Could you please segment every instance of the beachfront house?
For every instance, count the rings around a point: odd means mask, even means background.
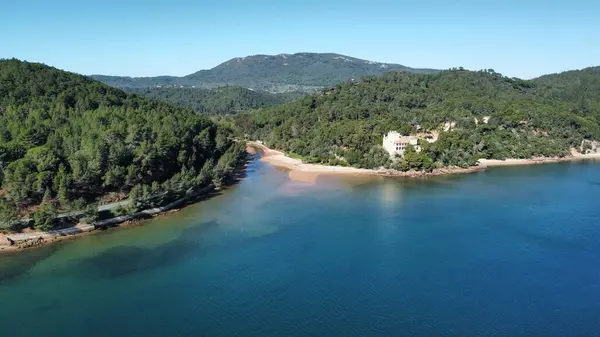
[[[383,138],[383,146],[385,150],[389,153],[391,157],[398,155],[403,156],[406,149],[408,145],[412,145],[416,152],[420,152],[421,148],[418,144],[418,137],[414,136],[404,136],[396,131],[389,131]]]

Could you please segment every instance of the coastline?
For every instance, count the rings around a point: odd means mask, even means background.
[[[200,191],[192,197],[185,197],[174,201],[166,205],[140,211],[134,214],[115,217],[98,221],[92,224],[88,224],[78,223],[70,227],[44,232],[36,231],[25,233],[0,233],[0,255],[16,253],[23,251],[37,248],[65,240],[75,239],[82,236],[94,234],[102,230],[110,228],[117,228],[135,224],[158,217],[166,216],[172,213],[177,212],[189,205],[197,203],[209,198],[218,192],[240,181],[242,174],[247,168],[248,159],[243,164],[238,167],[232,183],[221,187],[217,187],[211,184]]]
[[[15,252],[36,248],[64,240],[71,239],[94,233],[100,230],[134,224],[160,216],[181,210],[187,204],[185,199],[180,199],[164,206],[145,210],[129,215],[120,216],[98,221],[92,224],[88,224],[78,223],[74,226],[47,232],[41,232],[37,231],[25,233],[4,234],[0,234],[0,239],[7,239],[12,244],[6,245],[0,245],[0,254]]]
[[[466,168],[454,167],[450,167],[434,169],[432,172],[414,171],[403,172],[389,169],[381,169],[377,170],[371,169],[313,164],[308,164],[299,159],[289,157],[284,152],[271,149],[261,143],[255,142],[247,142],[248,147],[262,153],[261,161],[268,163],[276,167],[284,168],[290,170],[290,175],[298,176],[298,174],[313,175],[323,175],[327,174],[338,175],[375,176],[402,177],[417,177],[440,176],[459,174],[465,174],[483,171],[491,167],[531,165],[562,162],[567,162],[587,160],[600,160],[600,153],[594,154],[582,154],[572,150],[571,156],[561,157],[539,157],[527,159],[507,159],[503,160],[489,159],[480,159],[477,166]],[[310,181],[314,181],[315,177],[311,177]]]
[[[0,255],[10,254],[38,248],[63,241],[75,239],[85,236],[95,234],[104,230],[117,229],[137,225],[144,221],[169,215],[180,211],[191,203],[189,204],[182,204],[181,207],[166,210],[153,214],[149,217],[134,217],[128,216],[128,219],[121,222],[114,222],[119,217],[103,220],[106,221],[113,221],[112,226],[101,226],[94,224],[85,224],[79,223],[74,226],[59,230],[48,232],[31,232],[31,237],[24,239],[15,241],[12,245],[0,245]],[[0,234],[0,239],[22,234]]]
[[[527,159],[517,159],[511,158],[503,160],[491,159],[480,159],[479,164],[483,166],[490,167],[514,166],[533,165],[564,162],[569,162],[589,160],[600,160],[600,153],[592,154],[582,154],[574,152],[570,156],[562,157],[539,157]]]
[[[268,163],[276,167],[283,168],[290,170],[290,177],[294,179],[307,180],[314,181],[318,175],[376,176],[387,177],[417,177],[440,176],[472,173],[486,170],[484,166],[477,166],[466,168],[454,167],[450,167],[435,169],[431,172],[417,171],[410,171],[404,172],[388,169],[377,169],[379,170],[326,165],[312,164],[304,163],[299,159],[289,157],[280,151],[271,149],[262,144],[255,142],[248,142],[248,147],[254,148],[257,151],[262,153],[262,157],[260,161]]]
[[[74,226],[60,230],[48,232],[31,232],[32,237],[26,239],[14,241],[10,240],[14,243],[10,245],[0,245],[0,255],[5,254],[15,253],[40,247],[60,241],[73,239],[94,233],[97,229],[92,225],[78,223]],[[4,238],[11,237],[11,234],[0,234],[0,238]],[[52,234],[52,232],[57,232],[56,234]],[[58,232],[62,232],[59,235]]]
[[[479,172],[486,170],[491,167],[516,166],[588,160],[600,160],[600,153],[584,155],[573,151],[571,155],[566,157],[497,160],[493,159],[480,159],[477,166],[468,168],[452,167],[436,169],[431,172],[419,172],[413,171],[403,172],[386,169],[375,170],[358,168],[304,163],[299,159],[289,157],[283,152],[271,149],[258,142],[247,142],[247,151],[254,154],[258,152],[262,154],[260,161],[276,167],[288,170],[289,178],[294,180],[314,183],[320,175],[365,176],[396,177],[405,177],[409,178],[422,177],[441,176]],[[132,215],[116,217],[99,221],[93,224],[83,224],[79,223],[71,227],[47,232],[39,232],[4,234],[0,233],[0,254],[9,254],[40,247],[57,242],[95,233],[99,230],[111,227],[120,227],[138,223],[159,216],[163,216],[180,210],[190,204],[204,199],[205,195],[221,189],[213,187],[210,191],[203,190],[195,201],[180,199],[164,206],[142,211]],[[13,244],[5,244],[8,240]]]

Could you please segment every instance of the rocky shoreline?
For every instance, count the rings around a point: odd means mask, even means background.
[[[175,201],[164,206],[146,210],[130,215],[116,217],[99,221],[93,224],[78,224],[74,226],[48,232],[39,232],[4,234],[0,233],[0,254],[25,250],[39,247],[59,241],[93,233],[100,229],[104,229],[117,226],[121,227],[134,225],[146,220],[158,217],[166,216],[179,211],[186,206],[189,201],[184,198]],[[198,199],[202,195],[210,193],[216,190],[215,186],[211,185],[199,192]]]

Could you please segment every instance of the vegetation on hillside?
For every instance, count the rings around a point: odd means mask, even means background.
[[[261,91],[256,91],[233,86],[210,89],[186,88],[154,88],[126,89],[129,91],[143,95],[152,98],[169,102],[182,107],[186,107],[192,109],[198,113],[211,116],[218,115],[230,115],[249,110],[276,106],[285,103],[290,102],[304,95],[299,92],[292,92],[277,94]]]
[[[393,167],[401,170],[414,169],[430,169],[436,166],[471,166],[480,158],[527,158],[541,156],[563,156],[568,154],[571,147],[578,147],[583,139],[600,139],[600,86],[598,82],[598,67],[582,71],[546,77],[531,81],[505,77],[491,70],[475,72],[455,69],[434,74],[419,74],[403,72],[391,72],[379,77],[363,77],[360,81],[341,84],[290,104],[239,115],[235,119],[236,126],[249,138],[261,140],[271,147],[282,149],[301,156],[307,161],[334,164],[347,164],[364,168]],[[440,130],[445,123],[457,123],[448,132],[440,132],[439,140],[431,144],[424,142],[420,153],[409,151],[403,160],[393,164],[381,146],[383,135],[391,130],[416,133],[412,121],[418,121],[424,130]],[[490,117],[488,123],[481,122],[486,115]]]
[[[0,182],[2,189],[0,200],[0,223],[5,224],[30,206],[41,205],[34,218],[43,229],[52,227],[46,220],[58,211],[80,208],[107,192],[128,192],[133,188],[175,198],[213,183],[223,183],[230,179],[235,168],[244,157],[244,145],[232,142],[231,130],[189,110],[121,91],[84,77],[39,64],[14,60],[0,60]]]

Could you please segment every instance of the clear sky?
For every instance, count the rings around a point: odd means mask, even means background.
[[[363,0],[189,0],[102,0],[16,0],[3,2],[0,8],[0,58],[16,58],[45,63],[63,69],[80,73],[136,76],[183,75],[215,66],[234,57],[251,55],[303,52],[333,52],[376,61],[398,63],[413,67],[445,68],[460,66],[473,70],[492,68],[508,76],[531,78],[547,73],[600,65],[600,0],[468,0],[464,1],[442,0],[405,1]]]

